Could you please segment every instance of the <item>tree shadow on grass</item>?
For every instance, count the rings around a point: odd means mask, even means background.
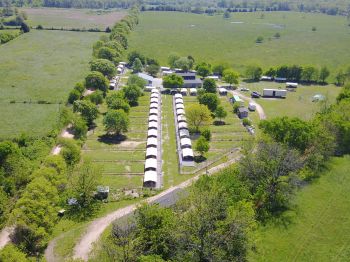
[[[216,126],[221,126],[226,124],[225,121],[224,121],[217,120],[212,123]]]
[[[207,160],[207,158],[203,156],[194,156],[194,161],[197,163],[201,163]]]
[[[119,135],[118,135],[105,134],[98,137],[98,141],[102,143],[109,144],[107,145],[119,144],[127,139],[127,137],[126,136],[121,134]]]

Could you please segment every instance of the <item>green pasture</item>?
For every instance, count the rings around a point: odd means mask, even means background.
[[[257,253],[251,256],[250,261],[317,261],[321,262],[336,261],[349,261],[350,249],[350,201],[349,197],[350,177],[350,157],[346,156],[342,158],[334,158],[329,165],[329,170],[323,173],[319,179],[301,189],[297,194],[295,202],[296,208],[288,213],[285,219],[275,224],[270,224],[259,229],[260,236],[257,243]]]
[[[349,64],[350,58],[350,29],[346,17],[292,12],[273,12],[264,14],[264,19],[261,19],[261,13],[234,13],[230,19],[223,19],[222,15],[213,16],[173,12],[143,12],[140,16],[140,23],[130,37],[129,45],[130,50],[138,50],[146,55],[160,60],[163,65],[167,64],[167,58],[172,51],[182,56],[192,55],[198,63],[202,61],[212,63],[225,62],[242,72],[247,64],[258,64],[264,68],[284,64],[292,64],[326,66],[333,72],[340,67]],[[262,44],[254,43],[258,36],[262,36],[264,40]],[[278,39],[273,38],[277,32],[282,36]],[[315,25],[316,31],[311,30]]]
[[[288,92],[286,99],[266,98],[262,98],[256,99],[256,102],[260,104],[263,108],[268,119],[279,116],[295,116],[306,120],[312,118],[325,104],[329,105],[335,102],[338,94],[341,88],[333,85],[327,85],[323,86],[315,85],[300,85],[292,92]],[[240,92],[248,97],[252,91],[257,91],[262,94],[264,88],[285,89],[285,83],[266,82],[262,81],[261,82],[251,83],[242,83],[239,85],[249,88],[250,92]],[[312,102],[312,97],[317,94],[325,95],[326,99],[325,102]]]
[[[76,82],[83,80],[89,69],[88,63],[91,58],[92,45],[102,33],[86,33],[51,31],[42,31],[32,30],[30,33],[24,34],[4,45],[0,46],[0,108],[3,122],[0,128],[0,137],[10,138],[23,132],[33,135],[42,135],[51,130],[52,126],[58,119],[58,103],[65,102],[69,92],[74,86]],[[53,104],[44,105],[35,103],[40,100],[46,101]]]
[[[62,28],[83,28],[87,29],[92,28],[98,28],[104,30],[107,26],[112,27],[116,22],[120,20],[125,16],[126,12],[113,10],[107,11],[98,10],[78,9],[50,8],[22,8],[22,10],[27,13],[28,17],[28,22],[31,26],[36,27],[37,25],[41,25],[46,28],[49,27]]]

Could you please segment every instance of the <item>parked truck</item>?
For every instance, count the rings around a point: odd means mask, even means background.
[[[263,92],[263,96],[266,97],[285,98],[286,98],[287,94],[287,90],[277,89],[264,89]]]

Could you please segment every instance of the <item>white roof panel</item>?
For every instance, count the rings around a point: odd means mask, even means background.
[[[149,148],[147,148],[146,151],[146,156],[157,156],[158,150],[157,152],[157,148],[151,147]]]
[[[159,102],[158,98],[154,98],[154,97],[150,99],[150,102],[153,103],[159,103]]]
[[[188,129],[188,126],[186,122],[179,122],[178,124],[178,128],[181,129]]]
[[[149,112],[150,115],[158,115],[158,110],[156,109],[151,108]]]
[[[151,158],[147,159],[146,158],[145,165],[145,169],[151,168],[155,168],[156,170],[157,166],[157,159]]]
[[[157,172],[155,171],[146,171],[144,174],[144,182],[149,182],[149,181],[157,183]]]
[[[157,109],[158,108],[158,104],[153,102],[153,103],[150,104],[150,108],[154,108]]]
[[[184,109],[184,105],[180,103],[176,104],[176,109]]]
[[[149,128],[154,128],[158,129],[158,123],[156,122],[149,122],[148,127]]]
[[[175,98],[182,98],[183,97],[182,94],[175,94]]]
[[[157,142],[158,142],[157,138],[156,138],[151,137],[147,139],[147,146],[157,146]]]
[[[186,145],[191,146],[192,144],[190,139],[188,138],[181,138],[180,141],[181,146],[185,146]]]
[[[187,121],[185,116],[181,115],[180,114],[177,118],[178,122],[186,122]]]
[[[193,150],[189,148],[185,148],[183,149],[182,150],[182,156],[185,157],[194,157]]]
[[[153,122],[151,121],[156,122],[158,121],[158,116],[154,115],[150,115],[149,118],[149,122]]]
[[[188,130],[189,129],[181,129],[180,131],[179,129],[179,134],[180,138],[186,136],[184,137],[189,137],[190,135],[190,134]]]
[[[182,109],[177,109],[176,113],[177,111],[177,115],[182,115],[180,114],[185,115],[185,111]]]
[[[148,136],[147,134],[148,137],[153,136],[157,137],[158,135],[158,131],[154,129],[150,129],[149,131],[148,129]]]

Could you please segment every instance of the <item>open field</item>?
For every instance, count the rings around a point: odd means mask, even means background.
[[[296,202],[297,208],[295,212],[291,212],[291,223],[286,226],[269,225],[260,229],[261,236],[257,245],[258,249],[258,253],[251,257],[250,261],[340,261],[348,261],[350,252],[350,201],[348,193],[350,184],[350,157],[346,156],[342,158],[335,158],[332,160],[328,171],[324,173],[320,179],[300,190],[297,195]]]
[[[3,121],[0,130],[0,137],[11,137],[23,132],[40,135],[44,134],[50,130],[57,119],[58,107],[57,103],[61,102],[65,102],[68,93],[73,87],[76,82],[83,80],[89,69],[88,63],[91,58],[92,45],[102,33],[87,33],[52,31],[40,31],[32,30],[30,33],[24,34],[0,47],[0,57],[1,61],[0,66],[0,107]],[[47,101],[54,104],[43,105],[39,104],[30,104],[40,100]],[[9,103],[14,100],[17,103]]]
[[[169,53],[175,52],[183,56],[191,55],[198,61],[203,61],[211,63],[226,62],[242,72],[245,65],[257,64],[265,68],[272,66],[284,64],[313,64],[317,66],[327,65],[333,72],[339,67],[348,64],[350,60],[350,34],[350,30],[345,17],[337,17],[318,14],[312,14],[289,12],[281,12],[265,13],[265,19],[260,19],[261,13],[238,13],[232,14],[232,18],[226,20],[219,16],[211,16],[172,12],[145,12],[140,15],[140,23],[130,37],[130,50],[138,50],[151,57],[159,59],[162,64],[166,64]],[[263,36],[265,40],[261,45],[254,42],[258,36]],[[272,38],[278,31],[281,35],[281,39]],[[312,26],[316,26],[317,31],[312,31]]]
[[[132,189],[142,187],[146,143],[147,135],[149,100],[149,94],[146,93],[145,95],[139,98],[139,105],[131,108],[129,115],[130,121],[129,131],[125,133],[126,139],[123,141],[113,141],[103,136],[106,134],[102,122],[103,117],[101,114],[96,121],[97,126],[93,134],[89,135],[85,144],[83,147],[84,158],[88,158],[97,163],[101,168],[103,176],[102,177],[102,184],[109,186],[112,192],[113,192],[123,189]],[[105,105],[101,110],[103,114],[106,110]]]
[[[267,118],[272,118],[278,116],[295,116],[304,119],[309,119],[317,112],[321,109],[322,103],[320,102],[312,102],[312,97],[317,94],[321,94],[327,97],[328,101],[327,100],[328,105],[334,103],[341,88],[333,85],[322,86],[314,85],[307,86],[299,85],[294,92],[287,92],[287,99],[261,98],[255,100],[262,106],[266,114]],[[240,92],[248,97],[251,91],[257,91],[262,94],[263,89],[266,88],[285,89],[285,83],[267,82],[262,81],[255,83],[241,83],[240,86],[249,87],[250,92]]]
[[[215,160],[219,158],[224,154],[229,152],[235,148],[241,147],[243,142],[251,140],[251,136],[243,126],[240,119],[232,112],[232,106],[228,100],[228,96],[219,96],[220,100],[220,105],[222,105],[227,112],[227,116],[224,120],[226,125],[217,125],[211,124],[209,128],[212,134],[212,138],[210,142],[210,150],[206,155],[208,162]],[[189,96],[183,96],[184,101],[185,109],[190,105],[194,103],[198,103],[197,97]],[[192,147],[194,150],[195,146],[196,140],[192,139]]]
[[[97,10],[77,9],[73,9],[39,8],[24,8],[20,10],[25,11],[28,15],[28,22],[31,26],[36,27],[37,25],[41,25],[45,27],[52,27],[75,28],[98,28],[103,30],[108,26],[113,26],[116,22],[120,20],[125,16],[126,12],[122,11],[105,11]]]

